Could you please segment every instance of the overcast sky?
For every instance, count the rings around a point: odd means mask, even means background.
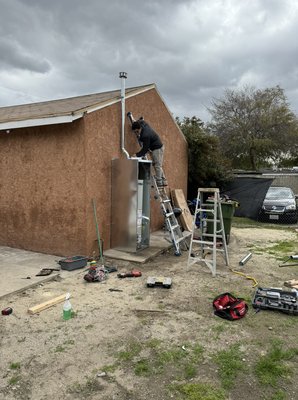
[[[210,106],[212,99],[222,97],[225,89],[242,88],[247,85],[262,89],[279,85],[284,89],[293,111],[298,115],[298,0],[114,0],[0,0],[0,106],[28,103],[120,89],[119,71],[128,72],[127,87],[155,83],[161,95],[174,116],[196,116],[206,121],[210,118],[206,108]]]

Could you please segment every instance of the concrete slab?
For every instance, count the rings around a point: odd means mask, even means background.
[[[151,234],[150,239],[150,247],[139,251],[135,253],[131,253],[114,249],[109,249],[104,252],[104,256],[108,258],[127,261],[144,264],[146,262],[172,247],[172,243],[165,238],[165,231],[158,231]]]
[[[37,277],[36,274],[43,268],[59,268],[59,265],[55,261],[61,259],[57,256],[38,253],[7,247],[0,247],[0,298],[12,293],[20,292],[26,289],[55,278],[59,273],[52,272],[51,275],[47,276]]]
[[[0,299],[14,293],[21,292],[32,287],[37,286],[50,280],[58,279],[57,277],[65,278],[70,276],[74,276],[82,271],[82,269],[71,271],[61,270],[58,272],[53,271],[50,276],[35,276],[43,268],[60,268],[58,262],[62,257],[23,250],[0,246]],[[172,247],[171,243],[165,239],[165,231],[158,231],[151,235],[150,240],[151,244],[149,248],[143,250],[137,253],[126,253],[111,249],[104,252],[104,257],[114,259],[133,262],[142,264]]]

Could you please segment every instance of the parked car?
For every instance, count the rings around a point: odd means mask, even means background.
[[[268,190],[259,213],[259,221],[265,221],[291,223],[297,223],[298,215],[296,197],[293,192],[291,188],[287,187],[277,187],[271,186]]]

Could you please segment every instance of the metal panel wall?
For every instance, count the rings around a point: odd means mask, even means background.
[[[150,238],[150,162],[136,159],[129,159],[124,158],[112,160],[112,193],[111,216],[111,247],[120,250],[130,252],[135,252],[149,246]]]

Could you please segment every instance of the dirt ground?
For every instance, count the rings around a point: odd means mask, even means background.
[[[111,273],[106,281],[101,283],[88,283],[83,280],[84,270],[77,271],[67,277],[1,300],[1,309],[8,306],[14,307],[10,316],[0,316],[1,357],[0,398],[5,400],[18,399],[46,400],[77,399],[125,400],[210,399],[284,399],[293,400],[298,398],[297,359],[288,361],[288,365],[293,371],[292,378],[279,380],[277,387],[260,384],[254,372],[254,366],[258,359],[267,352],[273,339],[280,339],[288,349],[297,346],[297,317],[275,311],[263,310],[256,314],[249,301],[255,292],[253,281],[231,271],[224,263],[222,256],[218,255],[217,276],[213,278],[208,268],[199,264],[187,267],[187,251],[178,257],[170,251],[141,266],[116,261],[118,272],[127,271],[134,267],[142,270],[142,277],[119,279],[116,273]],[[285,280],[298,279],[297,267],[280,268],[276,254],[270,255],[265,249],[281,241],[297,241],[297,234],[294,229],[269,229],[233,227],[229,247],[230,267],[254,277],[260,287],[282,287]],[[235,378],[235,385],[224,390],[224,397],[198,395],[191,397],[178,391],[175,385],[187,383],[201,383],[218,390],[222,389],[219,369],[214,360],[214,354],[231,346],[239,342],[247,370]],[[232,322],[221,319],[213,314],[212,301],[215,296],[224,292],[231,292],[246,299],[249,307],[248,314],[241,320]],[[65,322],[62,317],[62,303],[34,315],[28,315],[28,308],[67,292],[71,293],[71,302],[76,316]],[[172,289],[146,288],[147,276],[170,276],[173,282]],[[181,360],[177,355],[184,352],[194,370],[183,376]],[[239,267],[239,262],[250,250],[253,257],[243,266]],[[122,289],[113,293],[109,288]],[[194,351],[200,347],[200,355]]]

